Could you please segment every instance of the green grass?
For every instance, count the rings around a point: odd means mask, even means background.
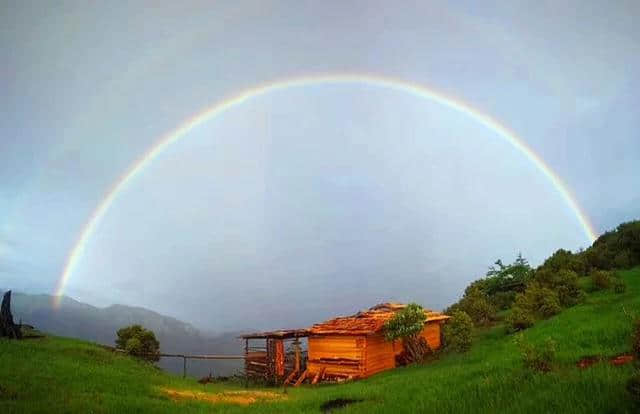
[[[640,268],[620,273],[629,286],[625,294],[615,294],[611,290],[589,293],[585,303],[566,310],[555,317],[538,323],[524,333],[527,342],[538,343],[551,336],[558,344],[558,359],[551,373],[533,373],[523,368],[512,336],[506,335],[503,326],[495,326],[478,333],[474,347],[467,354],[444,354],[430,364],[397,369],[380,374],[366,380],[340,385],[307,386],[289,389],[285,401],[255,404],[248,407],[192,401],[175,402],[162,393],[162,387],[217,393],[242,387],[226,384],[199,385],[195,380],[168,375],[150,365],[110,352],[92,344],[64,338],[50,338],[18,342],[0,341],[0,412],[77,412],[81,413],[174,412],[243,412],[272,413],[297,412],[320,413],[320,404],[335,398],[353,398],[365,400],[340,410],[345,413],[486,412],[545,413],[549,412],[594,413],[638,412],[626,394],[625,383],[632,373],[633,366],[614,367],[604,361],[584,370],[574,366],[580,357],[592,355],[612,356],[628,351],[632,320],[624,313],[640,315]],[[280,394],[282,389],[270,389]]]

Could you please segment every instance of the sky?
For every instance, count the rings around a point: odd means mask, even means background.
[[[0,287],[54,294],[67,260],[89,218],[121,176],[167,134],[203,110],[249,88],[278,80],[317,75],[368,74],[429,87],[492,117],[517,134],[564,182],[598,233],[640,216],[640,35],[638,2],[535,1],[481,2],[294,1],[62,2],[3,1],[0,7],[0,228]],[[559,248],[575,250],[591,244],[581,225],[557,189],[525,155],[474,118],[440,104],[388,88],[356,82],[349,84],[318,84],[283,89],[251,99],[198,126],[160,154],[120,192],[92,233],[63,293],[100,307],[115,303],[148,307],[213,331],[299,327],[339,314],[348,314],[384,301],[415,301],[437,310],[455,301],[469,282],[482,276],[496,259],[513,260],[520,251],[534,266]]]

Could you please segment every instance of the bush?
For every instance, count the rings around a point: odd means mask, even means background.
[[[618,278],[614,278],[613,281],[613,288],[615,293],[620,294],[625,293],[627,287],[626,282],[622,279]]]
[[[559,304],[563,307],[567,307],[572,306],[580,302],[584,297],[584,293],[579,286],[579,279],[577,273],[571,270],[563,269],[557,271],[549,268],[541,268],[536,271],[534,281],[542,287],[550,289],[558,293]]]
[[[640,404],[640,370],[637,370],[633,376],[628,380],[627,385],[627,390],[636,403]]]
[[[489,298],[491,305],[495,308],[501,310],[510,309],[514,302],[517,292],[513,291],[505,291],[503,292],[497,292],[491,296]]]
[[[534,324],[535,320],[534,316],[527,310],[519,306],[514,306],[509,314],[506,318],[507,330],[510,332],[517,332],[526,329],[530,327]]]
[[[470,316],[463,311],[455,311],[451,314],[451,318],[444,327],[444,334],[443,332],[445,346],[459,352],[464,352],[469,350],[472,344],[473,322]]]
[[[623,250],[616,255],[614,259],[614,266],[619,269],[626,269],[631,267],[632,261],[632,256],[629,252],[628,250]]]
[[[551,289],[542,286],[535,282],[530,284],[524,294],[517,296],[515,304],[520,307],[541,318],[548,318],[560,312],[561,310],[559,295]]]
[[[129,354],[153,362],[159,360],[159,344],[153,332],[144,328],[140,325],[133,325],[117,330],[116,348],[126,351]]]
[[[475,286],[470,286],[465,292],[465,294],[454,309],[464,311],[473,321],[475,325],[487,325],[495,316],[495,309],[490,302],[488,296],[479,288]]]
[[[553,339],[548,338],[542,343],[536,346],[525,341],[523,334],[518,334],[515,339],[516,344],[519,348],[524,366],[529,369],[542,372],[547,372],[551,370],[556,354],[556,343]]]
[[[611,285],[613,276],[612,272],[608,271],[601,270],[597,270],[591,273],[591,277],[593,285],[596,290],[601,290],[608,289]]]

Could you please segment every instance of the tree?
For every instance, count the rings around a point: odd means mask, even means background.
[[[451,318],[444,327],[444,339],[446,347],[456,350],[458,352],[464,352],[470,349],[472,344],[473,326],[473,322],[469,315],[462,311],[455,311],[451,314]]]
[[[424,327],[426,320],[426,316],[422,307],[415,303],[409,303],[406,307],[395,313],[393,317],[385,323],[384,328],[385,339],[388,341],[402,340],[406,354],[405,359],[406,362],[422,362],[424,358],[431,350],[425,340],[420,335]]]
[[[488,295],[478,286],[473,284],[465,290],[465,294],[458,304],[453,306],[451,310],[461,310],[468,314],[476,325],[487,325],[494,317],[496,312],[494,307],[489,300]]]
[[[129,354],[149,361],[154,362],[159,360],[159,343],[152,331],[146,329],[140,325],[133,325],[117,330],[116,348],[126,351]]]
[[[21,339],[22,337],[21,327],[13,322],[13,317],[11,311],[11,291],[7,291],[4,295],[0,308],[0,337],[7,337],[10,339]]]

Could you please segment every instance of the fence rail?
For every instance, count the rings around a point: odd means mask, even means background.
[[[243,355],[197,355],[179,354],[157,353],[140,354],[139,356],[157,356],[167,358],[183,358],[183,377],[186,377],[187,367],[186,363],[188,359],[209,360],[244,360],[246,357]],[[124,350],[108,346],[104,347],[117,352],[128,353]]]

